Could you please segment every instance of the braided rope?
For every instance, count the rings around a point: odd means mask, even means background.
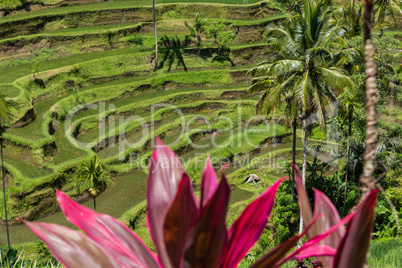
[[[364,166],[363,173],[360,179],[360,186],[364,196],[371,190],[375,189],[376,182],[373,177],[373,173],[376,167],[375,162],[375,155],[377,148],[377,138],[378,134],[377,127],[377,120],[376,105],[379,100],[379,95],[376,87],[377,65],[374,58],[375,49],[370,39],[365,41],[365,53],[366,75],[366,104],[365,106],[367,114],[366,121],[366,139],[364,159]]]

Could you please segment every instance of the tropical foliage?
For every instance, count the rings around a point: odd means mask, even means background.
[[[1,93],[0,98],[0,135],[2,134],[6,126],[10,121],[10,111],[11,113],[10,109],[11,105],[10,105],[9,101],[6,100],[6,95],[2,95]]]
[[[345,30],[340,23],[334,24],[331,16],[332,8],[329,1],[324,0],[316,1],[309,0],[300,3],[297,14],[288,19],[284,24],[278,27],[268,27],[266,33],[268,43],[274,47],[270,50],[271,60],[249,71],[254,77],[249,93],[264,90],[263,94],[257,105],[257,110],[268,113],[275,112],[281,104],[286,103],[285,113],[294,123],[299,116],[302,121],[304,132],[303,173],[303,183],[305,183],[307,164],[308,134],[314,123],[313,116],[315,112],[322,129],[326,126],[326,114],[332,111],[338,102],[334,91],[341,92],[346,89],[352,90],[354,86],[352,80],[347,76],[346,72],[342,67],[341,60],[347,55],[352,58],[356,53],[355,49],[347,50],[337,50],[335,43],[342,39],[345,34]],[[295,127],[293,127],[293,139],[295,140]]]
[[[98,158],[95,154],[92,159],[88,163],[83,163],[77,171],[78,178],[75,183],[77,187],[78,192],[81,192],[81,189],[87,189],[93,199],[94,204],[94,208],[96,211],[96,198],[100,191],[105,190],[109,186],[113,185],[114,179],[105,173],[105,166],[102,161]]]
[[[61,208],[68,220],[85,232],[87,236],[62,226],[46,223],[25,222],[49,247],[56,258],[66,267],[203,267],[235,267],[258,239],[262,233],[272,210],[275,194],[283,179],[277,181],[248,206],[228,230],[225,222],[230,192],[230,187],[225,176],[219,182],[208,159],[202,176],[200,200],[194,195],[189,177],[183,170],[176,155],[158,139],[151,160],[149,172],[147,194],[149,230],[158,254],[157,257],[143,244],[139,237],[130,231],[126,226],[109,216],[96,213],[70,199],[63,192],[57,191],[57,197]],[[255,263],[252,267],[277,267],[290,260],[318,256],[324,267],[363,267],[372,232],[377,191],[372,191],[362,202],[355,212],[341,220],[334,206],[324,194],[316,189],[314,215],[311,210],[308,195],[302,183],[298,171],[295,167],[299,205],[306,229],[302,234],[291,238],[278,246]],[[290,254],[286,255],[306,233],[309,240]],[[342,225],[350,221],[347,231]]]
[[[196,13],[193,26],[189,25],[186,21],[185,24],[185,25],[190,31],[190,35],[195,38],[196,43],[198,48],[200,48],[202,43],[202,36],[205,32],[207,29],[206,27],[207,19],[201,19],[200,14],[198,13]]]

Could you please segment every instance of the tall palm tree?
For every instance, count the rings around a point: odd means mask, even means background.
[[[152,3],[153,21],[154,27],[155,45],[155,59],[154,70],[156,71],[158,67],[158,41],[157,34],[156,23],[155,6],[155,0],[153,0]]]
[[[105,166],[102,161],[98,158],[96,154],[89,162],[82,164],[80,168],[77,170],[78,178],[76,182],[77,190],[80,191],[81,187],[83,187],[88,190],[93,199],[94,207],[95,212],[96,210],[96,198],[100,191],[105,189],[109,186],[114,185],[114,179],[106,174],[105,170]]]
[[[353,85],[351,80],[345,73],[343,69],[337,66],[334,53],[334,42],[345,34],[344,28],[339,24],[334,24],[330,15],[332,11],[329,0],[306,0],[298,10],[297,14],[288,19],[282,26],[268,28],[266,34],[269,44],[273,46],[271,52],[272,62],[265,63],[253,69],[251,73],[255,75],[255,83],[265,82],[267,92],[263,105],[272,102],[280,102],[280,97],[294,91],[294,98],[292,102],[301,109],[304,133],[303,164],[302,180],[305,185],[307,159],[308,132],[311,128],[311,116],[316,113],[320,124],[324,129],[326,125],[326,111],[333,108],[333,104],[338,100],[333,91],[342,92],[345,88],[352,89]],[[303,228],[301,220],[300,231]]]

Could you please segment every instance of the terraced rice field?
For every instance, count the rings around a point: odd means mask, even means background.
[[[60,189],[81,200],[85,206],[92,207],[92,200],[85,199],[85,193],[78,193],[74,187],[75,169],[96,154],[101,158],[116,181],[116,185],[102,193],[97,199],[98,212],[109,214],[129,224],[150,244],[146,231],[144,206],[148,160],[153,150],[154,141],[158,136],[176,152],[197,188],[208,151],[217,172],[225,162],[230,164],[225,172],[233,189],[230,205],[234,207],[251,201],[259,191],[259,186],[241,184],[242,178],[251,173],[259,174],[265,187],[286,173],[279,165],[291,158],[291,133],[280,120],[256,116],[254,108],[259,96],[246,94],[251,79],[246,73],[248,69],[262,61],[267,47],[263,44],[262,33],[266,26],[287,16],[258,2],[254,5],[234,5],[229,7],[243,12],[236,19],[234,14],[220,14],[219,19],[227,25],[227,30],[238,27],[237,37],[228,44],[231,52],[227,58],[219,58],[215,47],[209,39],[201,52],[191,44],[174,47],[160,45],[159,70],[153,71],[154,52],[152,30],[149,20],[125,22],[109,20],[102,25],[90,21],[75,28],[61,26],[63,22],[50,23],[38,33],[22,31],[12,37],[5,35],[0,40],[0,90],[16,103],[15,124],[5,132],[5,166],[7,170],[7,189],[9,216],[14,224],[19,216],[71,226],[57,210],[54,189]],[[107,10],[125,6],[135,16],[137,7],[148,5],[143,1],[117,1],[105,3],[40,10],[31,13],[10,16],[0,19],[0,26],[14,20],[21,23],[30,16],[54,16],[59,13]],[[185,20],[191,23],[196,12],[191,12],[178,18],[172,18],[159,12],[158,27],[160,36],[183,38],[190,33],[184,25]],[[15,223],[10,229],[12,244],[38,240],[25,226]],[[136,44],[129,41],[132,36],[139,36],[142,41]],[[1,225],[1,244],[5,241],[5,228]],[[297,153],[301,155],[302,141],[297,140]],[[0,216],[4,219],[4,207],[0,204]],[[133,226],[129,217],[140,219]],[[205,1],[231,4],[235,1]],[[38,61],[38,68],[33,72],[33,61]],[[10,48],[16,44],[21,44],[15,51]],[[199,8],[205,15],[208,8]],[[323,143],[320,141],[312,141],[311,145]]]

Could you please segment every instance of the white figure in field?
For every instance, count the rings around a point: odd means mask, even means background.
[[[242,183],[248,183],[253,182],[256,186],[256,183],[260,181],[261,179],[260,177],[255,174],[251,174],[247,176],[243,179]]]

